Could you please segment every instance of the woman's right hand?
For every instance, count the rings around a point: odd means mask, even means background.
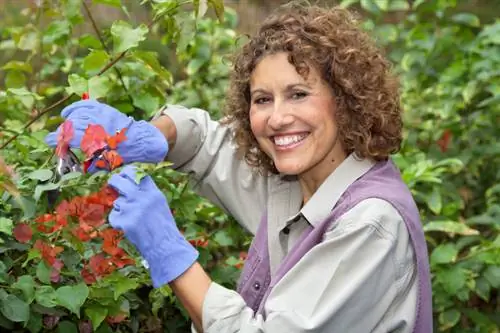
[[[89,125],[101,125],[109,135],[113,135],[121,129],[126,128],[126,140],[118,145],[117,150],[126,165],[134,162],[153,163],[158,163],[164,160],[168,152],[168,143],[165,137],[160,130],[145,120],[137,121],[112,107],[94,100],[82,100],[69,105],[62,110],[61,115],[63,118],[71,121],[74,129],[74,135],[70,143],[70,147],[80,148],[80,143],[85,131]],[[57,130],[48,134],[44,140],[50,147],[57,147],[57,140],[61,126]]]

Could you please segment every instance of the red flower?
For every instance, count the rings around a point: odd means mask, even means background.
[[[67,225],[67,221],[65,217],[63,216],[61,217],[57,215],[49,214],[43,214],[35,219],[35,222],[38,223],[37,228],[40,231],[46,233],[52,233],[56,231],[61,229]]]
[[[83,279],[86,284],[90,285],[96,282],[97,281],[96,277],[92,272],[88,264],[85,264],[81,272],[81,275]]]
[[[43,259],[52,267],[54,264],[56,260],[56,256],[64,250],[64,248],[59,246],[57,246],[43,242],[42,240],[38,239],[35,243],[33,247],[38,250],[39,250]]]
[[[122,249],[118,247],[119,244],[123,237],[123,233],[120,231],[110,228],[100,231],[100,235],[103,239],[102,250],[106,253],[112,256],[116,255],[116,254],[120,253],[120,250],[123,251]]]
[[[440,148],[441,152],[445,153],[447,151],[450,144],[451,143],[452,135],[451,131],[449,129],[445,129],[441,137],[437,142],[437,143]]]
[[[106,258],[103,253],[99,253],[90,258],[89,263],[89,267],[96,277],[101,277],[109,274],[116,270],[116,267],[109,258]]]
[[[118,144],[126,140],[126,136],[125,135],[127,128],[124,128],[118,132],[114,135],[107,138],[106,140],[109,147],[109,148],[113,150],[117,149]]]
[[[107,135],[105,129],[100,125],[94,125],[90,124],[85,131],[80,144],[81,149],[85,154],[87,158],[91,158],[96,151],[103,149],[106,145],[106,141]]]
[[[26,243],[31,240],[32,236],[32,230],[30,226],[24,223],[20,223],[15,226],[15,227],[13,231],[14,236],[17,241],[22,243]]]

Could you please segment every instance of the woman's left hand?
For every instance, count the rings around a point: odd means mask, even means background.
[[[112,211],[109,216],[109,221],[112,227],[123,231],[127,239],[133,243],[144,258],[148,263],[150,272],[154,287],[159,287],[176,279],[195,263],[198,257],[198,252],[184,237],[177,227],[165,196],[158,188],[150,176],[145,176],[137,181],[137,169],[133,166],[127,165],[119,173],[112,175],[108,183],[113,188],[119,193],[119,197],[115,200]]]

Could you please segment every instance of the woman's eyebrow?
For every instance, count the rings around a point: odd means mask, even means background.
[[[283,91],[287,92],[299,88],[311,89],[313,88],[309,85],[305,83],[294,83],[292,84],[286,85]],[[257,93],[268,93],[270,92],[262,88],[258,88],[256,89],[255,89],[250,92],[250,96],[252,96]]]

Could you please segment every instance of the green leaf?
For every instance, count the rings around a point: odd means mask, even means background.
[[[36,289],[35,294],[35,299],[37,303],[45,307],[50,308],[57,306],[56,298],[56,294],[54,288],[51,286],[41,286]]]
[[[476,27],[474,28],[480,27],[481,23],[480,24],[480,19],[475,15],[471,13],[459,13],[452,16],[452,21],[460,24],[467,25],[471,27]]]
[[[476,280],[475,287],[475,291],[478,296],[486,302],[489,302],[490,299],[491,287],[487,280],[483,277],[481,277]]]
[[[89,294],[89,290],[85,283],[81,283],[73,286],[65,286],[61,287],[56,290],[56,295],[57,303],[61,306],[65,307],[76,315],[80,319],[80,308],[85,302]]]
[[[93,330],[96,331],[99,327],[108,314],[108,311],[106,307],[101,306],[97,304],[95,304],[85,308],[85,313],[89,318],[92,322]]]
[[[45,28],[43,39],[43,44],[48,44],[61,42],[66,40],[69,35],[71,31],[70,23],[66,20],[52,20],[49,26]]]
[[[66,88],[68,94],[72,94],[72,93],[76,94],[80,96],[84,93],[88,92],[88,80],[76,74],[70,74],[68,78],[69,87]]]
[[[12,289],[13,288],[21,290],[24,296],[25,301],[29,304],[32,302],[35,297],[35,283],[32,276],[28,275],[24,275],[19,277],[18,277],[17,281],[12,285]]]
[[[38,180],[44,182],[42,181],[46,181],[52,178],[54,172],[49,169],[38,169],[28,174],[27,177],[30,179]]]
[[[480,231],[473,229],[462,223],[451,221],[433,221],[424,225],[423,228],[425,232],[436,231],[445,232],[451,234],[457,234],[469,236],[472,235],[478,235]]]
[[[10,236],[12,236],[13,228],[13,222],[11,219],[4,217],[0,217],[0,232],[1,232]]]
[[[388,11],[406,11],[410,9],[410,6],[407,0],[391,0],[389,6]]]
[[[25,86],[26,81],[26,77],[23,72],[15,71],[10,71],[6,74],[5,79],[5,86],[8,88],[21,88]]]
[[[29,320],[30,312],[29,304],[23,301],[14,295],[10,294],[5,299],[1,301],[0,308],[1,313],[8,319],[14,322],[26,322]]]
[[[108,92],[111,90],[113,83],[108,77],[100,76],[93,76],[88,82],[88,86],[89,90],[88,91],[90,98],[95,99],[96,99],[107,96]]]
[[[115,7],[120,8],[122,7],[121,0],[92,0],[93,3],[98,3],[107,5]]]
[[[440,313],[439,318],[440,327],[440,331],[444,331],[449,329],[455,326],[459,321],[461,315],[459,311],[455,309],[453,309]]]
[[[360,3],[362,8],[372,14],[378,14],[380,13],[380,9],[375,1],[371,0],[361,0]]]
[[[204,59],[198,58],[193,58],[188,64],[186,69],[186,73],[190,76],[197,74],[200,69],[204,64],[206,62]]]
[[[35,191],[33,197],[36,201],[38,201],[44,192],[58,189],[60,185],[57,183],[48,183],[46,184],[41,184],[36,186]]]
[[[32,311],[31,310],[30,317],[26,326],[31,333],[37,333],[41,331],[43,327],[42,315],[36,312]]]
[[[443,264],[450,263],[455,261],[458,254],[458,251],[455,244],[449,243],[445,244],[442,244],[435,248],[432,253],[431,256],[430,260],[432,264]]]
[[[225,230],[221,230],[215,233],[214,239],[219,245],[224,246],[230,246],[234,244],[233,240],[232,239]]]
[[[133,94],[133,102],[134,106],[140,109],[145,111],[149,114],[153,114],[153,113],[157,112],[160,106],[160,99],[156,96],[151,95],[149,92],[140,91],[142,92],[136,93],[138,94]]]
[[[1,67],[2,70],[10,70],[23,71],[30,74],[32,73],[32,68],[31,64],[24,62],[15,60],[11,60]]]
[[[38,265],[37,266],[36,272],[36,276],[40,282],[47,284],[51,283],[50,279],[51,273],[51,269],[44,261],[40,261]]]
[[[488,266],[484,272],[483,275],[484,277],[489,283],[492,287],[497,289],[500,288],[500,266],[496,265],[497,266]]]
[[[360,2],[360,0],[343,0],[342,2],[341,0],[340,7],[345,8],[347,8],[351,6]]]
[[[446,292],[451,295],[456,295],[459,291],[461,289],[465,287],[467,279],[466,270],[462,268],[453,265],[450,269],[435,270],[435,273],[437,280],[443,287]]]
[[[441,212],[442,206],[442,201],[440,192],[438,187],[434,187],[432,193],[426,198],[427,204],[429,208],[433,213],[437,215]]]
[[[142,24],[138,27],[134,29],[130,24],[126,22],[121,20],[116,20],[113,24],[111,28],[111,34],[113,38],[114,48],[114,53],[120,53],[134,47],[137,47],[141,41],[145,40],[148,29],[146,25]]]
[[[63,321],[61,322],[60,322],[57,328],[57,333],[78,333],[78,331],[77,327],[73,322],[67,321]]]
[[[130,278],[123,276],[121,276],[121,278],[115,281],[114,281],[113,285],[114,299],[117,300],[123,294],[129,291],[130,290],[135,290],[139,285],[138,281],[135,279]]]
[[[108,63],[110,58],[108,54],[103,50],[94,50],[83,59],[82,67],[88,75],[93,75],[98,73]]]

